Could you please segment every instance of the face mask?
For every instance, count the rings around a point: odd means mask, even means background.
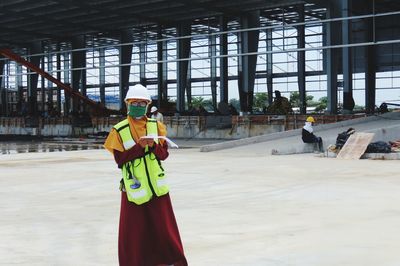
[[[147,106],[137,106],[129,105],[128,108],[128,115],[132,117],[143,117],[145,115]]]

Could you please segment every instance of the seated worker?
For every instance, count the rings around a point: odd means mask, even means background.
[[[302,139],[304,143],[317,143],[319,151],[323,152],[323,142],[321,137],[318,137],[313,134],[313,127],[312,127],[315,122],[315,120],[313,117],[309,116],[306,120],[305,124],[302,130]]]
[[[286,115],[290,113],[293,113],[292,107],[289,101],[286,97],[282,97],[280,92],[279,90],[275,90],[274,92],[275,94],[275,98],[273,102],[267,109],[267,113],[273,114]]]
[[[151,117],[151,118],[155,119],[160,122],[163,123],[163,115],[161,114],[156,106],[152,106],[150,111]]]

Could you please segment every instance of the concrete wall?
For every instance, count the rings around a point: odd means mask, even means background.
[[[246,138],[250,138],[285,131],[303,126],[306,116],[302,115],[280,116],[254,115],[247,116],[179,116],[165,117],[164,121],[170,138],[185,138],[238,140]],[[46,119],[38,118],[34,119],[30,118],[0,118],[0,135],[17,135],[55,137],[76,137],[84,135],[93,134],[106,133],[110,131],[113,126],[123,119],[123,117],[112,117],[94,118],[90,121],[80,121],[69,118],[50,118]],[[354,118],[354,115],[344,116],[315,116],[318,122],[329,126],[324,123],[331,123]]]

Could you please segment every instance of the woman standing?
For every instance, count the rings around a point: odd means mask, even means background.
[[[104,147],[112,153],[118,166],[122,171],[121,189],[121,203],[118,250],[119,256],[119,262],[121,266],[150,266],[165,265],[186,266],[187,262],[184,253],[169,194],[169,189],[164,171],[161,162],[169,156],[167,143],[161,139],[154,138],[142,138],[146,136],[166,136],[166,130],[165,125],[145,116],[147,108],[151,101],[147,89],[139,84],[129,89],[125,99],[128,112],[127,118],[113,127],[105,142]]]

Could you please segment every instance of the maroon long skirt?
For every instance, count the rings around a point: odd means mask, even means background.
[[[121,266],[157,266],[164,265],[187,266],[187,262],[183,252],[183,248],[175,218],[169,194],[159,197],[155,197],[150,201],[142,205],[137,205],[128,201],[125,192],[122,192],[119,231],[119,242],[118,244],[119,262]]]

